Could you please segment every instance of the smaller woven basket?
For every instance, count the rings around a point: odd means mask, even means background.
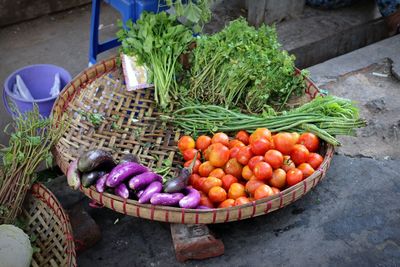
[[[60,204],[53,194],[43,185],[37,183],[32,186],[30,191],[26,196],[22,212],[22,214],[28,222],[26,233],[30,236],[37,236],[33,245],[41,250],[33,254],[32,259],[31,266],[61,266],[76,267],[76,256],[71,227],[68,217]]]

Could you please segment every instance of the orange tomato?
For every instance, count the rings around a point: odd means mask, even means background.
[[[293,138],[295,142],[295,144],[297,144],[299,140],[300,136],[300,134],[296,132],[293,132],[291,133]]]
[[[295,144],[295,141],[297,140],[294,139],[292,134],[285,132],[281,132],[279,133],[278,133],[273,137],[275,149],[279,151],[283,154],[289,155],[292,150]]]
[[[206,161],[210,160],[209,159],[209,155],[211,151],[211,145],[207,147],[208,148],[203,151],[203,156]]]
[[[205,177],[209,176],[209,174],[216,168],[208,161],[206,161],[202,163],[199,167],[198,172],[200,176]]]
[[[210,172],[209,176],[215,177],[221,179],[225,174],[222,168],[217,168],[215,169],[211,172]]]
[[[262,180],[267,180],[271,178],[272,176],[272,172],[273,172],[272,168],[268,163],[264,162],[260,162],[256,164],[253,170],[254,175],[259,179]]]
[[[246,196],[245,188],[242,184],[238,183],[233,183],[230,187],[228,191],[228,197],[232,199],[236,199],[243,196]]]
[[[309,152],[307,148],[303,145],[299,144],[296,144],[293,148],[291,153],[290,156],[292,160],[295,164],[296,166],[306,162],[309,156]]]
[[[303,144],[310,152],[316,152],[319,148],[320,144],[319,139],[315,134],[311,133],[303,133],[302,135],[301,133],[299,140],[299,144]]]
[[[289,187],[294,185],[302,181],[303,179],[303,175],[302,171],[296,168],[289,170],[286,175],[286,180],[287,184]]]
[[[266,198],[273,195],[274,194],[270,186],[264,184],[264,185],[259,186],[255,191],[254,194],[255,201],[256,200],[263,198]]]
[[[207,194],[208,194],[210,189],[215,186],[222,186],[222,182],[221,179],[217,179],[219,178],[208,176],[202,185],[202,187],[201,191],[202,191]]]
[[[198,137],[195,144],[197,149],[201,151],[205,151],[211,143],[211,139],[210,137],[205,135],[202,135]]]
[[[304,179],[308,177],[313,174],[315,170],[314,170],[310,164],[306,163],[301,163],[303,164],[300,164],[297,168],[302,171],[303,175],[303,177]]]
[[[230,158],[236,158],[238,153],[240,149],[240,147],[234,147],[230,149]]]
[[[280,189],[279,189],[275,187],[271,187],[272,191],[273,191],[273,195],[279,194],[281,192]]]
[[[253,196],[256,189],[260,186],[264,184],[261,180],[255,179],[251,179],[246,183],[245,188],[246,192],[252,196]]]
[[[227,199],[225,200],[219,204],[218,208],[224,208],[233,207],[235,202],[235,200],[233,199]]]
[[[224,170],[226,174],[230,174],[238,178],[240,178],[242,173],[242,168],[243,168],[241,164],[240,164],[236,158],[231,158],[226,164],[224,168]]]
[[[193,173],[198,173],[199,167],[201,165],[201,161],[197,159],[196,160],[196,161],[193,167],[192,172]],[[193,161],[193,159],[191,160],[189,160],[184,163],[184,167],[189,167]]]
[[[221,202],[225,201],[227,197],[227,193],[226,192],[222,187],[218,186],[214,186],[209,190],[208,195],[209,199],[213,202]]]
[[[182,154],[185,161],[187,161],[192,160],[195,156],[197,152],[197,159],[200,159],[201,158],[200,151],[199,153],[197,149],[193,149],[194,148],[190,149],[186,149]]]
[[[214,208],[214,205],[210,199],[206,196],[201,196],[199,206],[205,206],[210,208]]]
[[[273,149],[272,149],[268,151],[267,151],[264,156],[265,161],[270,164],[273,169],[276,169],[281,167],[283,163],[283,156],[281,152],[277,150]]]
[[[237,139],[244,143],[246,145],[250,144],[249,143],[249,138],[250,136],[246,131],[242,130],[238,132],[235,137]]]
[[[221,132],[214,134],[211,141],[213,143],[211,144],[220,143],[226,146],[229,146],[229,137],[224,133]]]
[[[235,200],[234,206],[237,206],[249,203],[251,202],[250,199],[244,196],[240,197]]]
[[[249,139],[249,143],[251,144],[260,139],[263,138],[269,141],[270,139],[271,141],[271,132],[266,128],[258,128],[250,135]]]
[[[246,180],[251,180],[249,179],[253,176],[253,172],[252,171],[248,165],[247,165],[243,167],[242,172],[242,178],[244,178]]]
[[[249,166],[251,170],[254,170],[255,165],[259,162],[264,161],[264,157],[262,156],[255,156],[251,158],[248,162],[248,166]]]
[[[234,140],[230,140],[229,143],[229,147],[230,149],[234,147],[242,147],[246,145],[242,142],[236,139],[232,139]]]
[[[286,172],[282,169],[279,168],[273,171],[272,177],[269,181],[270,186],[282,189],[285,187],[286,183]]]
[[[181,153],[188,149],[192,149],[195,148],[195,142],[192,137],[188,136],[184,136],[180,138],[178,142],[178,147]]]
[[[201,192],[202,188],[202,187],[204,183],[207,178],[205,177],[201,177],[199,178],[198,178],[194,180],[192,185],[193,187]]]
[[[237,183],[238,181],[238,179],[232,175],[231,174],[228,174],[224,175],[221,179],[222,183],[222,187],[226,190],[229,190],[230,186],[234,183]]]
[[[259,138],[259,139],[252,142],[250,146],[251,148],[252,153],[255,155],[264,155],[271,147],[271,143],[265,138]]]
[[[283,165],[280,167],[286,172],[287,172],[291,169],[295,168],[296,167],[292,160],[291,160],[290,156],[284,156],[283,159]]]
[[[250,160],[253,155],[252,151],[250,146],[245,146],[247,147],[240,147],[240,150],[239,150],[236,158],[240,164],[247,165],[248,161]]]
[[[230,152],[228,148],[220,143],[215,143],[210,146],[211,151],[209,153],[209,162],[215,167],[222,167],[226,164],[229,159]]]
[[[317,169],[321,164],[323,162],[323,158],[320,154],[314,153],[310,153],[307,160],[307,163],[309,163],[313,169]]]
[[[193,186],[194,188],[194,185],[196,182],[200,177],[198,174],[194,174],[190,175],[188,180],[188,184]]]

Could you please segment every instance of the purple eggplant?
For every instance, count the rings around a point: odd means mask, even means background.
[[[84,172],[90,172],[94,170],[98,170],[109,171],[113,168],[115,167],[115,163],[111,153],[101,149],[93,149],[84,153],[79,157],[78,162],[78,167],[79,171]]]
[[[129,154],[124,154],[121,158],[119,162],[119,164],[126,162],[133,162],[140,163],[140,160],[138,156],[128,153]]]
[[[78,160],[73,160],[75,161],[71,162],[68,168],[67,173],[67,182],[70,187],[75,190],[79,189],[79,188],[81,184],[80,176],[81,176],[77,166],[78,164]]]
[[[131,177],[148,171],[148,168],[147,168],[140,164],[133,162],[127,162],[120,164],[113,168],[108,177],[106,181],[106,185],[109,187],[115,187],[122,183],[127,179]]]
[[[98,179],[95,186],[97,191],[97,192],[101,193],[105,191],[106,185],[105,185],[107,178],[109,174],[106,174],[104,175]]]
[[[116,195],[126,199],[129,198],[130,193],[129,192],[128,187],[123,183],[122,183],[116,187],[114,191]]]
[[[187,195],[179,201],[179,206],[183,208],[188,208],[190,209],[195,208],[199,205],[201,196],[198,190],[189,187],[185,190],[187,191]]]
[[[176,206],[180,203],[178,202],[185,196],[181,193],[175,193],[171,194],[167,193],[157,193],[153,195],[150,200],[150,203],[154,205],[172,206]]]
[[[188,181],[189,178],[192,173],[192,170],[195,164],[196,160],[193,160],[191,164],[189,166],[182,169],[177,177],[168,181],[164,186],[164,192],[169,193],[175,193],[179,192],[185,188],[187,187]],[[199,152],[196,152],[194,159],[198,158],[197,157],[197,153]]]
[[[91,185],[95,184],[97,180],[101,177],[107,173],[104,171],[91,171],[93,172],[84,173],[82,176],[81,181],[82,185],[86,188],[91,186]]]
[[[146,188],[141,196],[138,201],[142,204],[145,203],[149,203],[150,200],[153,195],[162,191],[162,183],[158,181],[154,181]]]
[[[144,190],[140,190],[136,192],[136,197],[139,199],[144,192]]]
[[[140,190],[144,188],[154,181],[157,181],[162,182],[162,177],[159,175],[155,173],[151,172],[146,172],[141,174],[140,174],[130,179],[129,183],[129,187],[134,190]]]

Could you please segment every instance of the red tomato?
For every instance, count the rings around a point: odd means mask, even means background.
[[[234,183],[238,183],[238,179],[232,175],[228,174],[226,175],[224,175],[221,179],[222,183],[222,187],[226,190],[229,190],[230,186]]]
[[[201,161],[197,159],[193,167],[192,172],[193,173],[198,173],[200,165],[201,165]],[[184,167],[189,167],[190,165],[193,161],[194,160],[190,160],[188,161],[187,161],[184,163]]]
[[[279,189],[283,189],[285,187],[286,183],[286,172],[282,169],[279,168],[273,171],[272,177],[269,181],[269,184],[273,187],[275,187]]]
[[[198,174],[193,174],[189,177],[188,184],[193,186],[194,188],[194,184],[195,185],[197,181],[200,177]]]
[[[300,164],[297,168],[302,171],[303,175],[303,177],[304,179],[308,177],[313,174],[315,170],[314,170],[310,164],[306,163],[301,163],[303,164]]]
[[[293,132],[291,133],[293,138],[295,142],[295,144],[297,144],[299,140],[300,136],[300,134],[296,132]]]
[[[238,153],[240,149],[240,147],[234,147],[230,149],[230,158],[236,158]]]
[[[255,200],[262,199],[262,198],[266,198],[273,195],[274,194],[270,186],[264,184],[260,186],[255,190],[254,195]]]
[[[181,153],[188,149],[192,149],[195,148],[195,142],[192,137],[188,136],[184,136],[180,138],[178,142],[178,147]]]
[[[250,144],[249,143],[249,138],[250,136],[246,131],[242,130],[238,132],[235,137],[237,139],[244,143],[246,145]]]
[[[248,166],[249,166],[251,170],[254,170],[255,165],[259,162],[264,161],[264,157],[262,156],[255,156],[251,158],[248,162]]]
[[[249,166],[247,165],[243,167],[242,172],[242,176],[241,174],[242,178],[244,178],[246,180],[250,180],[250,179],[253,175],[253,173]]]
[[[236,199],[243,196],[246,196],[245,188],[242,184],[238,183],[233,183],[230,187],[228,191],[228,197],[232,199]]]
[[[249,146],[245,146],[247,147],[241,147],[238,153],[236,159],[237,157],[238,162],[244,165],[247,165],[248,162],[253,155],[251,151],[251,147]]]
[[[242,173],[242,169],[243,167],[238,161],[236,158],[231,158],[226,164],[224,168],[224,170],[226,174],[230,174],[236,177],[236,178],[240,178]]]
[[[271,148],[271,144],[268,140],[264,138],[261,138],[255,141],[250,145],[252,153],[255,155],[263,155]]]
[[[258,178],[257,179],[263,180],[267,180],[271,178],[273,173],[272,168],[268,163],[264,162],[260,162],[256,164],[253,170],[254,175]]]
[[[266,162],[270,164],[273,169],[275,169],[280,168],[283,164],[283,157],[282,153],[277,150],[273,149],[266,151],[264,158]]]
[[[187,149],[182,153],[183,155],[183,157],[185,161],[187,161],[192,160],[195,156],[197,152],[197,159],[200,159],[201,158],[200,151],[199,153],[197,149]]]
[[[305,146],[300,144],[296,144],[293,149],[290,155],[290,157],[295,164],[297,166],[307,161],[309,155],[309,151],[308,150]]]
[[[272,190],[274,195],[279,194],[281,192],[280,189],[279,189],[275,187],[271,187]]]
[[[287,184],[289,187],[294,185],[302,181],[303,179],[303,175],[302,171],[296,168],[289,170],[286,175],[286,180]]]
[[[206,150],[203,151],[203,156],[206,161],[210,160],[209,159],[209,155],[211,151],[211,146],[212,145],[208,146]]]
[[[210,208],[214,208],[214,205],[207,196],[202,196],[200,199],[199,207],[200,206],[205,206]]]
[[[299,140],[299,144],[303,144],[310,152],[315,152],[319,149],[319,145],[320,145],[319,139],[315,134],[311,133],[303,133],[302,135],[301,133]]]
[[[211,171],[212,171],[216,168],[208,161],[203,162],[199,167],[199,169],[198,171],[199,175],[203,177],[207,177]]]
[[[250,135],[249,142],[251,144],[256,141],[262,138],[263,138],[269,141],[270,139],[271,141],[271,132],[266,128],[258,128]]]
[[[226,208],[233,207],[235,203],[235,200],[233,199],[226,199],[226,200],[219,204],[218,208]]]
[[[280,167],[286,172],[287,172],[291,169],[295,168],[296,167],[292,160],[291,160],[290,156],[284,156],[283,159],[283,165]]]
[[[195,179],[192,185],[193,185],[193,187],[201,192],[204,181],[205,183],[206,177],[201,177],[196,179]]]
[[[219,143],[215,143],[210,146],[209,158],[209,162],[215,167],[222,167],[226,164],[229,159],[229,149],[225,146]]]
[[[245,189],[249,195],[253,196],[256,189],[260,186],[264,184],[265,183],[260,180],[256,179],[252,179],[248,181],[245,186]]]
[[[243,196],[238,198],[235,201],[234,206],[237,206],[246,204],[251,202],[250,199],[246,198],[248,197]]]
[[[211,143],[211,139],[210,137],[205,135],[202,135],[198,137],[196,141],[196,149],[200,150],[201,151],[205,151]]]
[[[227,198],[227,194],[225,190],[222,187],[218,186],[214,186],[209,190],[208,195],[209,199],[213,202],[217,202],[217,203],[225,201]]]
[[[210,189],[215,186],[221,186],[222,184],[222,182],[219,178],[208,176],[202,185],[202,191],[207,194],[208,194]]]
[[[221,179],[225,174],[222,168],[218,168],[214,169],[214,170],[210,172],[209,176],[215,177]]]
[[[244,143],[239,140],[235,139],[234,140],[230,140],[229,143],[229,148],[238,147],[244,147],[245,145]]]
[[[273,136],[275,149],[279,151],[283,154],[290,154],[295,144],[295,139],[294,139],[292,134],[285,132],[281,132]]]
[[[212,144],[219,143],[220,143],[226,146],[229,146],[229,137],[224,133],[220,132],[215,134],[214,135],[212,138]]]
[[[313,169],[317,169],[321,164],[323,161],[323,157],[320,155],[316,153],[310,153],[307,160],[307,163],[309,163]]]

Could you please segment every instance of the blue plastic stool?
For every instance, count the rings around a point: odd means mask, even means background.
[[[166,9],[166,6],[162,3],[165,1],[160,1],[161,3],[159,7],[159,0],[103,0],[121,13],[123,23],[125,24],[130,18],[134,23],[138,19],[143,11],[149,11],[155,13]],[[101,0],[92,0],[92,10],[90,32],[89,65],[96,63],[97,55],[103,52],[113,48],[120,45],[117,38],[109,40],[103,43],[99,43],[98,36],[99,21]]]

